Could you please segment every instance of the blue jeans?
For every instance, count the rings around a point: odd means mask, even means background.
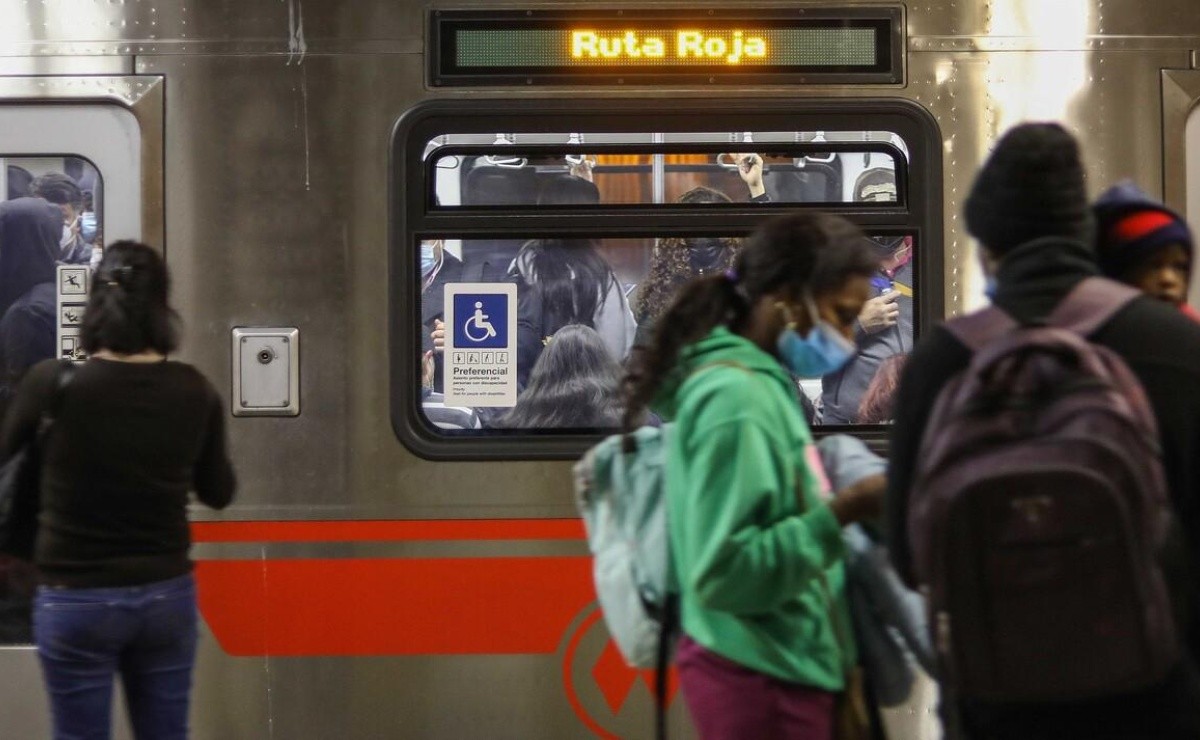
[[[39,586],[34,605],[34,635],[51,704],[55,740],[106,739],[110,737],[113,677],[118,672],[122,680],[131,725],[137,739],[186,739],[190,688],[197,641],[197,612],[195,582],[191,574],[164,581],[132,587],[74,589]]]

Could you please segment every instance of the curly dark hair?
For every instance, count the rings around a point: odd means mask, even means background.
[[[666,237],[656,241],[647,277],[640,286],[634,299],[632,308],[637,325],[653,325],[666,309],[679,289],[696,275],[690,262],[688,251],[688,240],[681,237]],[[685,204],[708,203],[727,203],[732,201],[723,192],[699,185],[681,195],[677,202]],[[729,247],[723,264],[718,266],[723,270],[732,266],[740,243],[740,239],[729,238],[721,240]]]
[[[815,296],[840,288],[851,275],[873,276],[879,267],[879,255],[868,246],[858,226],[838,216],[811,211],[777,217],[762,224],[749,238],[735,259],[736,283],[721,273],[695,279],[682,289],[658,322],[652,342],[634,355],[622,385],[625,399],[624,428],[630,432],[638,425],[652,400],[674,371],[682,348],[707,336],[715,327],[724,326],[737,333],[743,329],[755,305],[764,297],[783,292],[798,298],[805,293]]]

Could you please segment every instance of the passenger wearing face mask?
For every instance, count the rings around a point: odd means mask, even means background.
[[[639,287],[633,301],[634,318],[638,326],[635,344],[641,346],[648,344],[659,319],[680,289],[693,278],[723,272],[731,267],[739,244],[736,238],[699,236],[695,237],[668,237],[657,240],[652,254],[648,276]],[[684,204],[729,203],[730,199],[722,192],[701,186],[688,191],[677,200]]]
[[[92,258],[92,246],[81,237],[82,218],[84,197],[78,185],[70,176],[59,173],[49,173],[34,180],[32,187],[33,195],[55,205],[62,211],[63,224],[60,237],[57,261],[66,264],[87,264]]]
[[[831,738],[834,702],[857,655],[845,600],[841,527],[877,514],[884,484],[878,475],[830,499],[811,434],[796,403],[792,374],[816,378],[838,369],[853,355],[853,326],[868,296],[878,260],[854,225],[837,216],[807,212],[772,219],[750,236],[729,271],[697,278],[682,289],[662,316],[652,342],[636,355],[626,382],[625,428],[634,430],[648,408],[674,424],[668,445],[666,474],[670,547],[680,589],[681,639],[675,656],[683,692],[700,736],[712,740],[776,737]]]
[[[911,351],[913,344],[913,272],[911,238],[907,237],[867,239],[880,261],[879,269],[871,280],[872,294],[856,324],[855,338],[857,350],[853,360],[840,370],[822,378],[822,424],[851,424],[857,422],[862,399],[879,369],[888,358]]]

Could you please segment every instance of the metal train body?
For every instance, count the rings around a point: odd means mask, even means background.
[[[981,281],[960,213],[975,170],[1007,127],[1027,119],[1061,119],[1083,142],[1092,194],[1126,176],[1196,220],[1200,212],[1200,17],[1194,0],[934,0],[852,3],[899,12],[900,82],[821,84],[788,81],[452,86],[433,85],[426,56],[429,27],[437,10],[592,10],[591,2],[530,3],[297,0],[173,3],[144,0],[0,0],[0,158],[85,158],[104,177],[106,237],[135,236],[163,249],[174,278],[173,299],[187,329],[180,357],[199,366],[227,397],[235,394],[236,329],[297,328],[295,415],[230,415],[230,443],[242,484],[236,504],[221,514],[195,509],[195,547],[205,623],[195,677],[192,734],[198,738],[536,738],[648,736],[652,711],[650,676],[626,669],[608,642],[592,595],[587,550],[571,498],[570,457],[584,445],[580,438],[444,438],[419,429],[410,399],[419,374],[412,315],[419,307],[412,271],[420,238],[529,238],[562,226],[569,233],[645,240],[656,227],[743,233],[759,216],[739,206],[692,225],[637,211],[626,235],[621,213],[535,214],[431,208],[431,195],[453,192],[428,157],[429,145],[487,146],[502,131],[516,131],[518,145],[551,146],[555,136],[584,131],[591,142],[623,146],[604,132],[653,135],[715,132],[730,139],[694,139],[707,157],[745,131],[794,133],[787,146],[810,144],[818,131],[835,141],[885,143],[889,137],[841,137],[836,132],[906,132],[901,170],[911,198],[887,212],[847,211],[861,223],[919,240],[917,328],[981,304]],[[0,649],[0,734],[15,738],[46,736],[49,717],[33,650],[18,646]],[[649,9],[699,15],[751,6],[785,12],[815,11],[833,4],[809,2],[702,3],[656,0]],[[691,732],[678,696],[670,713],[676,733]]]

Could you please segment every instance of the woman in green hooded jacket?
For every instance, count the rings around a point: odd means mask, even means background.
[[[833,704],[856,657],[844,596],[842,526],[877,513],[881,491],[869,487],[845,492],[829,501],[810,432],[802,417],[792,376],[817,377],[837,369],[854,354],[853,325],[870,293],[869,280],[879,265],[856,226],[839,217],[811,212],[780,217],[766,223],[749,238],[729,272],[697,279],[684,288],[658,323],[654,340],[636,360],[627,383],[626,426],[633,428],[648,407],[673,424],[667,471],[669,526],[673,563],[679,579],[682,636],[676,656],[683,692],[700,735],[707,740],[778,738],[829,740],[832,736]]]

